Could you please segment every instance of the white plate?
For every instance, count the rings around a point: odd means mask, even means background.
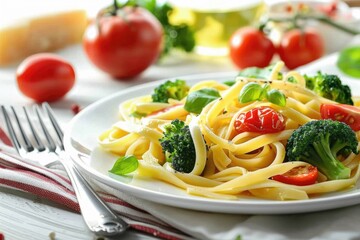
[[[114,188],[140,198],[176,207],[212,212],[254,214],[277,214],[309,212],[343,207],[360,203],[360,191],[359,187],[340,192],[324,195],[309,200],[293,201],[280,201],[266,200],[251,198],[235,200],[217,200],[188,195],[184,191],[173,186],[156,180],[150,181],[120,177],[116,178],[110,176],[108,172],[116,158],[110,154],[105,153],[98,148],[97,139],[100,133],[107,129],[118,120],[118,107],[120,102],[133,97],[151,93],[154,88],[160,82],[153,82],[151,83],[130,88],[119,92],[95,103],[80,112],[71,122],[65,134],[65,146],[66,150],[74,160],[78,168],[95,179]],[[218,73],[214,74],[204,74],[178,78],[187,80],[189,84],[202,80],[215,79],[221,81],[233,79],[236,73]],[[353,91],[360,95],[360,82],[352,81],[345,78],[345,82],[352,86]],[[82,157],[82,153],[87,151],[83,149],[88,149],[92,150],[92,158]],[[320,69],[313,68],[309,68],[309,72],[315,72]]]

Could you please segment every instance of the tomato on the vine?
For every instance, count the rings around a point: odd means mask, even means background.
[[[249,67],[265,67],[269,65],[271,61],[276,50],[272,42],[263,32],[258,29],[251,27],[246,27],[238,30],[232,35],[230,39],[229,46],[230,56],[235,65],[241,69]]]
[[[42,53],[38,54],[35,54],[25,59],[18,67],[16,73],[17,84],[21,92],[28,97],[33,99],[38,102],[49,101],[47,102],[55,101],[63,97],[66,93],[70,91],[75,82],[75,72],[71,64],[64,59],[54,54],[46,53]]]
[[[111,10],[114,12],[100,14],[96,22],[90,25],[85,33],[83,41],[84,50],[89,58],[97,67],[113,76],[117,78],[131,78],[141,73],[156,61],[162,49],[162,45],[163,29],[161,23],[148,11],[141,7],[126,6],[119,9]]]
[[[247,112],[241,113],[238,115],[234,123],[234,127],[237,133],[247,132],[270,133],[275,133],[281,131],[285,129],[285,119],[283,115],[272,108],[265,106],[254,108]]]
[[[325,50],[323,38],[314,30],[310,29],[300,30],[302,29],[292,29],[284,34],[278,47],[278,52],[282,61],[284,61],[287,68],[292,69],[303,65],[311,62],[323,56]]]

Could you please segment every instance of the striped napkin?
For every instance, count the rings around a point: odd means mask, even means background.
[[[9,146],[11,142],[7,137],[5,133],[0,128],[0,138],[6,146],[2,146],[0,152],[0,187],[15,189],[34,194],[38,196],[63,205],[77,212],[81,212],[73,189],[71,183],[64,170],[56,164],[49,168],[37,165],[27,161],[23,161],[17,154],[9,152],[12,150]],[[177,239],[189,239],[190,237],[161,220],[148,213],[109,193],[98,191],[99,196],[123,219],[134,229],[150,234],[159,238],[176,240]],[[0,240],[2,236],[0,235]]]

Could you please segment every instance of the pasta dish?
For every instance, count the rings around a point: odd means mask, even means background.
[[[231,84],[212,80],[202,81],[188,87],[183,97],[168,98],[166,102],[156,102],[151,94],[130,99],[119,104],[119,121],[99,136],[99,144],[103,150],[116,154],[124,161],[130,156],[136,160],[135,169],[130,174],[143,178],[154,178],[185,190],[189,194],[218,199],[238,199],[244,197],[252,197],[279,200],[299,200],[311,198],[319,194],[332,192],[354,187],[360,175],[358,148],[359,131],[348,123],[354,120],[342,118],[337,115],[324,117],[324,107],[337,107],[347,105],[321,95],[308,87],[309,79],[297,72],[281,73],[283,63],[279,62],[270,68],[266,77],[239,76]],[[337,159],[330,158],[336,166],[329,170],[327,165],[316,158],[318,142],[307,144],[329,129],[342,128],[344,124],[351,133],[346,139],[347,144],[337,145],[342,136],[331,137],[332,130],[320,139],[330,141],[331,152]],[[171,152],[185,145],[186,137],[175,135],[186,132],[188,129],[192,147],[181,152]],[[313,126],[314,130],[323,129],[316,134],[305,132]],[[132,167],[125,164],[115,163],[123,169]],[[338,126],[328,126],[329,122],[342,123]],[[176,133],[170,132],[177,127],[183,128]],[[315,146],[308,152],[299,148],[307,148]],[[190,159],[179,159],[178,156],[185,156]],[[170,145],[171,141],[175,141],[175,145]],[[193,151],[194,157],[190,160]]]

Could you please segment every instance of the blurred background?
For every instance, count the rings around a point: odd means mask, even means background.
[[[249,67],[263,67],[282,59],[288,69],[297,68],[327,55],[340,51],[353,42],[360,30],[360,1],[320,0],[295,0],[291,1],[279,0],[244,0],[240,1],[222,0],[161,0],[117,1],[117,8],[121,9],[125,5],[137,5],[146,9],[157,18],[163,29],[162,45],[158,57],[142,70],[128,76],[111,73],[103,66],[99,65],[84,44],[93,40],[84,35],[92,27],[97,34],[101,34],[96,26],[102,25],[106,17],[113,16],[114,1],[108,0],[65,0],[61,1],[39,0],[25,1],[0,0],[0,78],[7,79],[8,84],[13,84],[19,97],[23,95],[15,87],[16,70],[24,59],[37,53],[51,52],[60,56],[71,63],[77,73],[77,79],[110,79],[121,82],[122,87],[175,76],[205,72],[224,71],[236,71]],[[292,39],[289,33],[295,29],[300,30],[298,35],[308,36],[315,41],[315,45],[304,40],[306,47],[300,42],[308,37],[299,37],[300,41]],[[236,31],[250,26],[257,35]],[[80,102],[87,98],[78,91],[75,98]],[[289,41],[298,41],[298,49],[291,48]],[[108,91],[97,95],[96,99],[110,93],[113,88],[109,87]],[[127,18],[120,12],[114,15],[119,18]],[[304,61],[293,63],[293,58],[304,59]],[[114,82],[108,81],[109,86],[115,86]],[[303,52],[307,52],[312,57],[305,56]],[[307,32],[308,28],[312,28],[312,33]],[[130,58],[123,61],[131,63]],[[127,35],[121,39],[131,38]],[[117,45],[116,41],[109,45]],[[133,53],[129,50],[128,57]],[[247,38],[251,39],[245,44]]]
[[[139,0],[140,5],[144,3],[155,2],[160,6],[167,2],[173,9],[167,12],[171,24],[176,25],[186,24],[194,31],[195,47],[190,51],[200,55],[215,56],[224,56],[228,54],[228,43],[231,36],[236,30],[244,26],[255,25],[266,16],[287,17],[298,11],[308,13],[318,12],[327,15],[333,20],[350,27],[357,28],[360,18],[360,10],[356,7],[360,5],[360,1],[356,0],[341,1],[337,0],[295,0],[291,1],[277,0],[244,0],[240,1],[200,0],[193,1],[189,0],[160,0],[156,1],[148,0]],[[28,1],[24,0],[16,1],[0,0],[0,68],[21,61],[24,57],[37,52],[54,51],[75,43],[80,43],[84,32],[87,26],[101,9],[112,4],[111,0],[102,1],[90,0],[65,0],[61,1],[37,0]],[[310,21],[306,24],[313,25],[325,39],[326,53],[337,51],[352,39],[352,35],[325,24],[316,23]],[[278,26],[272,26],[270,37],[277,43],[281,34]],[[126,1],[119,0],[118,4],[124,4]]]

